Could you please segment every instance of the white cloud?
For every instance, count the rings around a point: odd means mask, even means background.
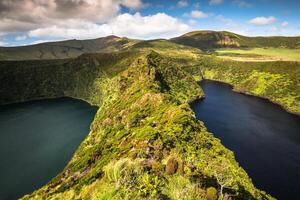
[[[189,13],[187,13],[184,15],[190,17],[195,18],[205,18],[209,17],[210,14],[204,12],[199,10],[194,10]]]
[[[180,0],[179,2],[178,0],[177,7],[181,8],[186,7],[188,6],[188,2],[185,0]]]
[[[29,45],[39,44],[42,43],[53,42],[56,40],[36,40],[31,43]],[[24,44],[24,46],[25,46],[29,44]]]
[[[121,4],[126,7],[133,9],[140,9],[143,5],[143,3],[139,0],[122,0]]]
[[[273,32],[278,32],[279,30],[279,28],[275,26],[272,26],[270,30]]]
[[[14,39],[17,41],[21,41],[26,39],[28,37],[25,35],[22,35],[18,36]]]
[[[273,23],[277,20],[274,16],[270,16],[268,17],[257,17],[250,20],[249,19],[249,23],[255,25],[259,26],[268,25]]]
[[[195,9],[199,9],[200,8],[200,4],[201,3],[197,2],[193,4],[193,6]]]
[[[289,25],[290,24],[286,21],[283,21],[281,24],[281,26],[285,27]]]
[[[0,40],[0,47],[7,46],[8,46],[8,43],[5,42]]]
[[[83,20],[95,23],[104,23],[119,14],[122,6],[135,10],[143,7],[142,0],[0,0],[0,30],[3,32],[20,32],[32,30],[38,28],[42,28],[55,25],[61,21],[74,19]]]
[[[233,3],[234,4],[242,8],[248,8],[252,7],[252,3],[251,5],[250,3],[243,0],[234,0]]]
[[[233,20],[229,18],[226,18],[226,17],[222,15],[218,15],[217,17],[216,15],[216,19],[222,22],[224,25],[232,27],[236,27],[238,26],[236,22]]]
[[[158,13],[154,15],[142,16],[139,12],[133,15],[126,13],[117,16],[112,19],[107,23],[101,24],[92,23],[87,21],[81,20],[76,19],[65,21],[59,24],[43,28],[40,28],[30,31],[28,35],[31,37],[46,37],[50,36],[61,39],[69,39],[73,38],[80,39],[84,39],[101,37],[113,34],[120,36],[124,36],[132,38],[151,39],[159,37],[162,38],[168,38],[173,37],[186,32],[190,30],[190,26],[179,21],[179,20],[164,13]]]
[[[189,19],[191,20],[188,20],[188,23],[192,26],[193,26],[197,25],[197,21],[193,19]]]
[[[209,0],[209,4],[212,5],[218,5],[223,3],[223,0]]]

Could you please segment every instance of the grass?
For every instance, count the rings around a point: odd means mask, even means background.
[[[278,60],[287,61],[300,61],[300,49],[277,48],[248,48],[250,49],[237,48],[231,49],[227,48],[223,49],[217,49],[216,52],[218,56],[219,57],[242,61],[274,61]]]

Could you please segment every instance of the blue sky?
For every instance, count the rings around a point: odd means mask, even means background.
[[[268,0],[168,0],[161,1],[155,0],[147,0],[0,0],[0,46],[13,46],[33,44],[48,41],[71,39],[85,39],[102,37],[113,34],[133,38],[143,39],[166,38],[174,37],[193,30],[225,30],[249,36],[256,36],[260,35],[267,36],[277,35],[294,36],[300,36],[300,1]]]

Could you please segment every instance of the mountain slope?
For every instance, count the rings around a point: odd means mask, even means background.
[[[103,77],[110,77],[123,70],[134,57],[140,53],[132,51],[130,52],[109,53],[93,54],[85,54],[73,59],[43,60],[11,61],[0,61],[0,97],[0,105],[10,103],[26,101],[34,99],[53,98],[67,96],[77,97],[83,99],[93,102],[93,100],[89,99],[91,91],[93,87],[93,82],[101,75]]]
[[[179,37],[173,38],[170,40],[176,43],[190,46],[195,47],[206,50],[217,48],[228,47],[241,47],[246,48],[261,47],[265,48],[266,47],[271,47],[294,48],[300,48],[300,37],[278,37],[280,36],[272,37],[248,37],[229,32],[223,31],[218,32],[216,31],[195,31],[183,35]]]
[[[74,58],[85,53],[93,53],[114,52],[122,50],[139,49],[153,49],[163,51],[169,50],[182,50],[184,49],[189,50],[193,47],[206,51],[224,47],[249,48],[259,47],[264,48],[268,47],[293,48],[300,48],[300,37],[248,37],[225,31],[220,32],[210,31],[194,31],[169,40],[151,40],[147,41],[141,40],[136,40],[111,36],[96,39],[86,40],[71,40],[65,41],[44,43],[35,45],[16,47],[0,47],[0,60],[30,60],[53,59],[59,59]],[[170,55],[177,52],[173,51]]]
[[[101,38],[88,40],[71,40],[56,42],[52,42],[33,45],[28,46],[14,47],[0,47],[0,60],[28,60],[51,59],[58,59],[73,58],[78,56],[84,53],[89,53],[112,52],[127,49],[127,48],[138,41],[134,40],[131,40],[127,38],[122,38],[114,36],[110,36]]]

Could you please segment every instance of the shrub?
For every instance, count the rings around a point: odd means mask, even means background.
[[[206,195],[207,196],[207,200],[217,200],[218,196],[217,197],[217,192],[216,188],[212,187],[208,187],[210,188],[207,188]]]
[[[166,168],[166,172],[168,175],[172,175],[172,174],[176,173],[176,172],[178,168],[178,164],[177,160],[173,157],[172,157],[167,161]]]

